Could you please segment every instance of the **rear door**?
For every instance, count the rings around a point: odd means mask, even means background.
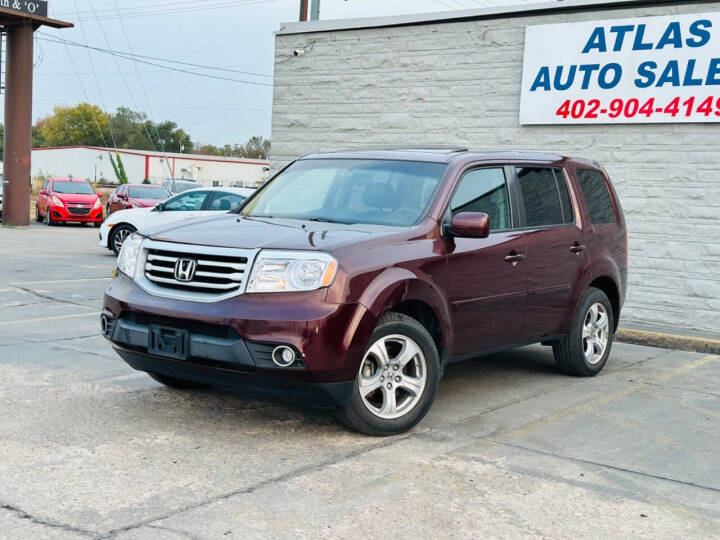
[[[571,311],[572,292],[580,278],[580,268],[587,263],[587,250],[582,243],[583,234],[576,218],[577,203],[572,192],[564,168],[556,167],[528,165],[514,168],[518,193],[521,221],[526,234],[527,246],[527,305],[523,331],[526,341],[534,340],[566,333],[568,316]]]
[[[448,239],[448,295],[453,311],[455,343],[453,354],[462,355],[519,343],[521,341],[526,298],[526,269],[523,259],[526,249],[524,232],[517,230],[517,211],[511,201],[508,179],[512,171],[508,166],[475,167],[464,172],[457,186],[448,210],[453,215],[463,212],[482,212],[489,215],[491,231],[487,238],[462,238],[452,237]],[[446,216],[447,223],[451,216]]]

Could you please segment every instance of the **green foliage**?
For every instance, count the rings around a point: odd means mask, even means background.
[[[237,144],[231,145],[227,144],[222,147],[207,144],[203,145],[196,145],[194,149],[195,153],[231,157],[240,157],[254,159],[267,159],[271,148],[271,141],[260,136],[252,136],[245,145]]]
[[[73,107],[55,107],[53,115],[39,120],[36,125],[35,136],[37,140],[43,147],[87,145],[92,146],[103,146],[104,140],[110,140],[108,125],[110,120],[109,115],[96,106],[85,103],[81,103]]]
[[[117,180],[119,184],[128,184],[128,179],[120,154],[116,150],[115,155],[115,159],[112,154],[113,153],[109,153],[110,160]]]
[[[149,184],[151,183],[148,178],[146,178],[141,182],[144,184]]]

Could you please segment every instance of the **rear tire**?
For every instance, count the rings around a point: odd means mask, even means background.
[[[109,244],[115,255],[119,255],[120,250],[126,238],[136,231],[137,229],[131,225],[127,224],[122,224],[114,227],[110,230]]]
[[[588,288],[582,296],[572,320],[569,333],[554,346],[553,350],[556,363],[565,372],[572,375],[588,377],[597,375],[606,365],[611,349],[614,336],[614,315],[610,301],[603,291],[596,288]]]
[[[152,372],[147,372],[149,376],[158,382],[170,388],[181,390],[197,389],[205,387],[205,385],[192,381],[190,381]]]
[[[407,315],[391,312],[381,318],[371,336],[368,347],[361,363],[349,403],[336,409],[336,417],[341,424],[357,432],[377,436],[395,435],[409,430],[421,421],[429,410],[436,396],[440,375],[440,365],[438,349],[428,330],[416,320]]]

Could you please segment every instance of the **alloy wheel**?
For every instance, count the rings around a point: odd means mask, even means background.
[[[601,303],[595,303],[589,309],[584,320],[582,334],[582,345],[586,361],[592,365],[599,363],[602,359],[608,344],[609,336],[609,318],[605,306]]]
[[[113,244],[115,248],[118,252],[120,251],[124,242],[131,233],[130,229],[123,227],[114,233],[113,238]]]
[[[361,364],[358,376],[358,388],[363,403],[368,410],[377,417],[388,420],[399,418],[412,410],[421,399],[427,382],[427,366],[425,358],[420,348],[415,341],[406,336],[397,334],[381,337],[369,348]]]

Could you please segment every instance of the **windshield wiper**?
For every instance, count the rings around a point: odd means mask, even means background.
[[[307,221],[316,222],[326,223],[343,224],[353,224],[352,222],[337,220],[329,218],[319,217],[313,217],[315,218],[311,218],[307,219]]]

